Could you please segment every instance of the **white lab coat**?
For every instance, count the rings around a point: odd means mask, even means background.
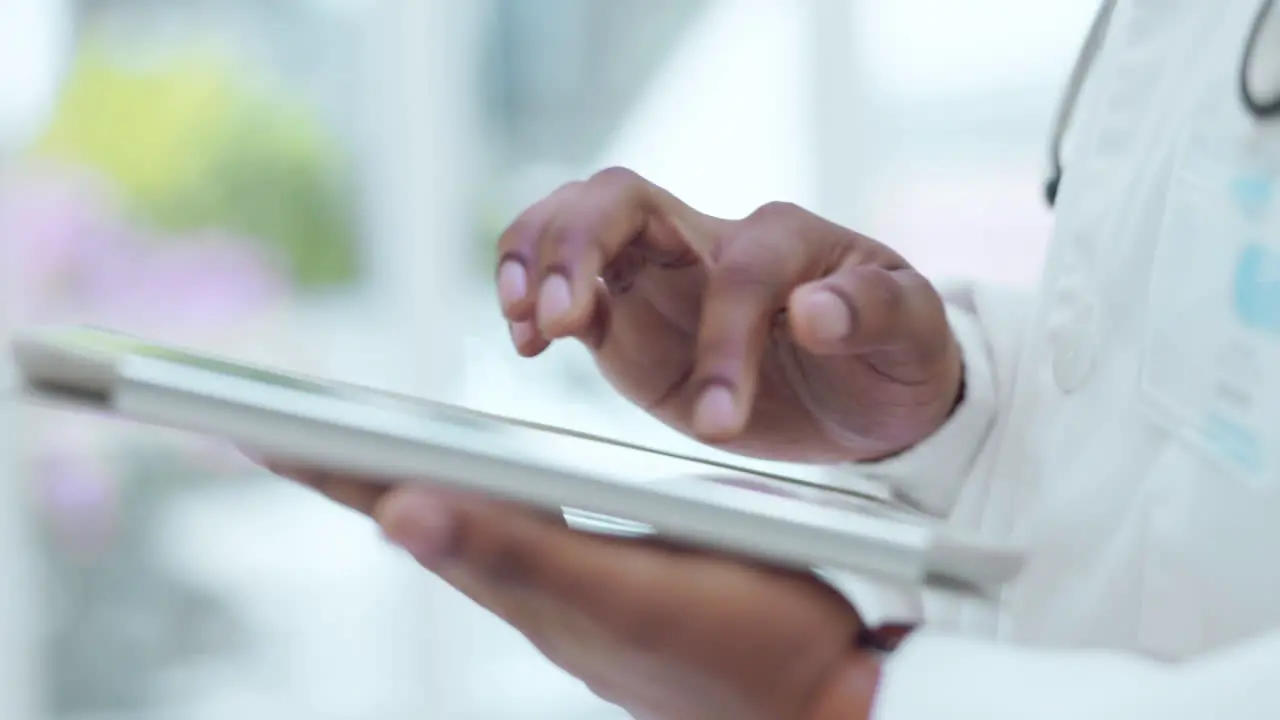
[[[1184,363],[1222,345],[1212,331],[1230,310],[1215,289],[1217,263],[1234,261],[1234,229],[1224,205],[1202,202],[1216,171],[1231,172],[1239,158],[1280,151],[1280,136],[1248,114],[1238,96],[1237,72],[1245,40],[1261,0],[1121,0],[1078,107],[1064,153],[1065,177],[1058,200],[1056,230],[1039,293],[1028,296],[979,285],[948,292],[952,323],[965,352],[967,396],[947,425],[907,454],[854,471],[885,482],[955,525],[1024,546],[1030,558],[1023,576],[1003,593],[997,606],[926,597],[924,627],[887,659],[876,714],[877,720],[927,720],[1280,718],[1280,560],[1268,554],[1280,550],[1280,474],[1249,478],[1226,468],[1213,445],[1195,440],[1194,413],[1163,412],[1149,381],[1167,368],[1178,370],[1166,387],[1197,388],[1196,376],[1219,370]],[[1262,356],[1263,370],[1280,383],[1279,354]],[[1262,443],[1280,447],[1278,422]],[[1280,224],[1270,224],[1269,239],[1280,248]],[[1267,31],[1263,41],[1280,46],[1280,34]],[[1182,330],[1153,338],[1153,327]]]

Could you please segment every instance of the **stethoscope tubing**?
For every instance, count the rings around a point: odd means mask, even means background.
[[[1084,85],[1100,50],[1118,0],[1104,0],[1095,18],[1071,73],[1054,122],[1049,149],[1049,170],[1044,189],[1045,199],[1051,209],[1055,204],[1063,175],[1061,156],[1062,145]],[[1239,94],[1244,107],[1257,119],[1262,120],[1280,116],[1280,95],[1270,98],[1260,99],[1254,96],[1249,83],[1249,73],[1264,27],[1274,8],[1275,0],[1263,0],[1251,26],[1240,62],[1238,77]]]

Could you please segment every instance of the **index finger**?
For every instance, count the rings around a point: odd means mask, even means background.
[[[830,242],[833,229],[811,221],[817,217],[785,202],[765,205],[737,224],[735,232],[726,238],[708,272],[708,282],[698,329],[693,385],[698,394],[693,415],[694,430],[703,441],[726,442],[739,435],[748,422],[759,381],[762,358],[779,312],[785,309],[787,295],[795,285],[822,272],[825,266],[838,259],[845,243]]]
[[[687,239],[674,218],[688,207],[634,172],[619,168],[612,168],[593,175],[588,181],[569,185],[526,213],[499,239],[502,274],[516,275],[515,267],[523,271],[524,293],[520,302],[512,305],[512,319],[536,317],[540,328],[550,337],[574,336],[588,321],[597,296],[596,284],[606,268],[637,238],[643,237],[667,251],[680,252]]]
[[[563,185],[519,214],[500,236],[498,242],[497,287],[501,309],[508,320],[514,322],[527,322],[533,317],[536,286],[530,285],[529,266],[529,249],[535,246],[538,237],[549,220],[558,212],[562,205],[569,203],[582,184],[577,181]]]

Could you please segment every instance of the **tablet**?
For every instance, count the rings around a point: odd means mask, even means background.
[[[243,364],[91,328],[43,328],[18,335],[11,346],[26,399],[216,437],[281,460],[400,483],[431,483],[554,511],[564,511],[576,529],[613,534],[657,534],[677,542],[789,568],[846,570],[893,582],[987,596],[1018,574],[1022,559],[1016,549],[955,532],[921,514],[875,496],[462,408]]]

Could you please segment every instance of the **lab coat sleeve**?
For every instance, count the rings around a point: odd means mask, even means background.
[[[1034,305],[1031,293],[980,284],[966,284],[940,288],[946,304],[949,323],[960,346],[964,364],[964,397],[950,418],[931,435],[909,450],[885,461],[847,465],[836,470],[836,483],[842,474],[850,474],[885,484],[920,508],[940,516],[948,516],[966,480],[973,475],[976,462],[987,449],[993,426],[1010,403],[1021,341]]]
[[[1244,720],[1280,718],[1280,631],[1180,664],[1165,664],[1118,652],[1038,650],[928,634],[923,631],[910,638],[885,662],[871,720],[1080,720],[1201,720],[1206,717]]]
[[[883,462],[847,465],[834,470],[830,480],[838,485],[852,477],[884,484],[916,506],[942,517],[948,516],[967,481],[975,475],[978,460],[984,452],[993,452],[989,438],[998,419],[1010,404],[1022,337],[1034,304],[1031,293],[991,286],[968,284],[940,288],[947,305],[948,319],[963,353],[966,385],[964,398],[950,418],[937,431],[910,450]],[[872,627],[885,623],[915,624],[926,618],[925,600],[918,588],[891,585],[867,576],[825,568],[818,574],[857,608],[864,622]]]

